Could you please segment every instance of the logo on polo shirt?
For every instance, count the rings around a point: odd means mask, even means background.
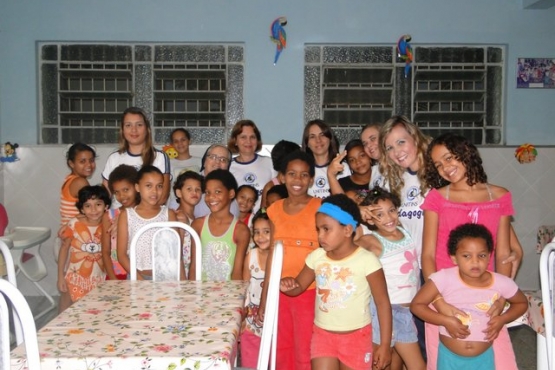
[[[318,188],[322,188],[326,186],[327,182],[327,178],[323,176],[320,176],[316,178],[315,183]]]
[[[419,196],[420,192],[420,191],[419,187],[415,186],[411,186],[407,191],[407,199],[408,201],[412,201]]]
[[[255,182],[257,178],[255,174],[253,173],[247,173],[244,177],[244,179],[245,183],[250,184],[254,183]]]

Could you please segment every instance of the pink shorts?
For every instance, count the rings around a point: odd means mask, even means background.
[[[342,363],[350,368],[355,369],[368,370],[372,368],[372,326],[368,325],[352,332],[344,334],[331,333],[314,325],[311,346],[311,359],[322,357],[331,357],[336,358]]]

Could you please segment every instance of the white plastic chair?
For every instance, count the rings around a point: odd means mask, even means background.
[[[0,239],[0,251],[4,259],[6,271],[7,280],[15,286],[17,286],[16,274],[14,262],[8,245],[5,241]]]
[[[10,369],[10,352],[9,329],[10,318],[8,305],[12,307],[14,312],[13,321],[21,323],[23,331],[23,337],[16,343],[19,345],[24,342],[27,359],[26,364],[28,369],[40,369],[40,358],[38,345],[36,328],[32,313],[29,306],[21,292],[12,284],[6,280],[0,279],[0,320],[1,359],[2,369]]]
[[[546,349],[547,363],[547,368],[550,370],[555,370],[555,366],[554,349],[553,350],[555,327],[554,328],[555,304],[555,293],[554,289],[555,283],[555,243],[552,242],[545,246],[540,257],[540,279],[544,312]],[[538,352],[538,361],[539,357],[543,355]]]
[[[277,333],[278,310],[280,289],[281,273],[283,261],[283,245],[281,241],[277,241],[274,246],[271,269],[271,273],[268,288],[265,312],[260,346],[257,366],[256,370],[267,370],[269,365],[272,370],[276,370],[276,355]],[[235,370],[247,370],[246,368],[236,367]],[[270,360],[270,353],[271,355],[271,363]]]
[[[11,282],[17,288],[17,283],[15,267],[13,259],[11,255],[10,250],[7,244],[2,240],[0,240],[0,251],[4,259],[6,272],[7,281]],[[20,344],[23,340],[23,330],[20,323],[17,320],[14,324],[14,328],[16,340],[16,343]]]
[[[16,273],[22,272],[27,279],[32,282],[44,297],[49,301],[49,305],[35,316],[35,319],[40,318],[53,309],[56,308],[57,304],[52,297],[38,282],[48,275],[45,263],[40,254],[40,250],[42,243],[50,238],[51,233],[51,229],[47,227],[14,227],[11,231],[0,238],[7,244],[11,252],[16,269]],[[35,253],[26,252],[28,248],[38,247]],[[24,256],[28,254],[32,254],[32,258],[24,261]]]
[[[10,324],[9,309],[6,301],[0,293],[0,369],[9,369],[11,365],[10,364],[10,347],[11,343],[10,338]]]
[[[129,249],[130,269],[130,280],[137,280],[136,257],[136,246],[139,239],[146,231],[153,229],[159,229],[154,232],[151,242],[153,267],[152,268],[153,280],[180,280],[180,264],[182,260],[180,255],[181,251],[182,239],[174,228],[180,228],[189,233],[195,244],[196,257],[195,259],[197,267],[195,277],[196,280],[201,280],[201,244],[199,236],[191,226],[181,222],[172,221],[166,222],[156,222],[148,224],[139,229],[132,239]]]

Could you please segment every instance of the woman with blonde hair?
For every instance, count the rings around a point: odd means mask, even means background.
[[[421,132],[419,128],[406,117],[397,115],[390,118],[380,129],[379,136],[381,155],[379,162],[379,169],[385,181],[385,187],[401,199],[401,204],[398,208],[399,221],[412,237],[415,243],[418,265],[421,270],[421,263],[423,228],[423,212],[420,208],[429,189],[425,174],[425,157],[429,139]],[[418,340],[421,351],[425,359],[426,353],[425,349],[424,326],[423,321],[415,320],[418,331]],[[372,206],[361,207],[361,213],[364,220],[372,220]]]
[[[381,127],[380,134],[380,149],[382,153],[379,164],[381,173],[385,180],[389,185],[391,192],[401,197],[401,192],[407,179],[406,173],[416,177],[421,193],[425,194],[429,188],[425,174],[425,156],[428,144],[431,140],[423,134],[420,129],[405,116],[393,116]]]

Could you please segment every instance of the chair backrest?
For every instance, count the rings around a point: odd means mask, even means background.
[[[271,354],[272,358],[271,363],[271,369],[275,370],[276,362],[277,325],[280,288],[281,275],[283,260],[283,245],[282,241],[277,241],[274,246],[268,288],[264,317],[257,369],[268,369]]]
[[[8,239],[2,239],[0,236],[0,251],[4,259],[6,271],[7,280],[15,286],[17,286],[15,267],[13,259],[10,250],[11,249],[8,243],[13,247],[13,243]]]
[[[554,289],[555,281],[555,242],[551,242],[544,247],[540,259],[540,277],[545,324],[545,332],[547,349],[548,363],[548,370],[555,370],[553,346],[555,329],[554,315],[555,315],[555,293]]]
[[[152,237],[152,272],[153,280],[158,281],[163,281],[180,280],[180,266],[181,262],[180,255],[182,242],[179,233],[174,229],[165,227],[157,230]]]
[[[11,283],[17,288],[17,283],[15,267],[13,258],[9,249],[13,248],[13,242],[9,239],[3,239],[0,236],[0,251],[4,259],[7,279]],[[14,324],[14,328],[17,345],[23,341],[23,330],[20,323],[16,321]]]
[[[136,248],[138,240],[145,232],[154,228],[157,229],[154,234],[151,241],[153,268],[153,280],[179,280],[179,275],[181,259],[179,254],[181,250],[182,241],[179,235],[174,229],[179,228],[190,234],[192,240],[194,241],[196,254],[196,269],[195,280],[201,280],[201,244],[199,236],[191,226],[181,222],[172,221],[166,222],[154,222],[146,225],[139,229],[133,237],[129,248],[130,270],[130,279],[135,281],[137,277],[136,262]]]
[[[2,350],[2,356],[1,363],[4,369],[9,369],[10,365],[9,318],[9,305],[13,308],[14,313],[13,318],[14,322],[19,322],[23,330],[23,339],[26,351],[27,361],[27,368],[32,369],[40,369],[40,358],[38,346],[36,328],[33,316],[29,306],[21,292],[12,284],[8,281],[0,279],[0,327],[1,333],[0,337]],[[7,342],[7,352],[5,352],[6,347]],[[22,343],[18,342],[18,345]]]

